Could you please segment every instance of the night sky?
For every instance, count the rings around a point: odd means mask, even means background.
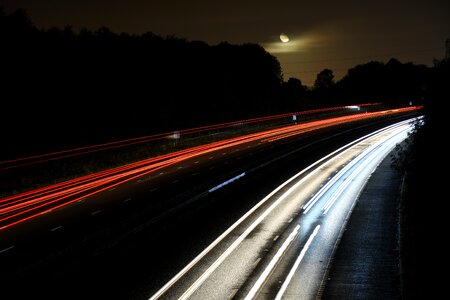
[[[353,66],[375,60],[385,62],[394,57],[404,63],[410,62],[432,66],[433,58],[443,59],[445,51],[445,40],[450,37],[450,0],[422,0],[398,1],[386,0],[364,1],[338,1],[334,0],[312,1],[298,1],[230,0],[224,1],[202,0],[170,0],[164,1],[136,0],[0,0],[0,4],[8,14],[17,8],[24,8],[28,13],[37,27],[42,28],[72,26],[76,31],[82,27],[94,30],[104,25],[115,32],[142,33],[149,31],[161,36],[172,35],[189,40],[202,40],[212,45],[225,41],[235,44],[250,42],[260,44],[268,51],[278,58],[282,66],[285,80],[291,77],[299,78],[305,84],[311,86],[318,72],[325,68],[332,69],[336,79],[340,79]],[[291,40],[287,43],[282,43],[279,38],[282,32]]]

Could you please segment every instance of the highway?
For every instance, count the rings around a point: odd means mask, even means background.
[[[21,299],[32,296],[44,296],[48,298],[100,298],[139,299],[160,298],[225,299],[231,295],[240,298],[255,296],[272,298],[283,289],[285,297],[300,292],[305,296],[321,286],[323,272],[314,267],[320,257],[324,268],[347,215],[358,192],[379,159],[404,135],[407,125],[391,129],[389,133],[400,133],[379,146],[373,146],[391,134],[384,132],[358,143],[354,141],[385,126],[417,115],[416,108],[400,110],[360,114],[301,124],[245,136],[189,149],[5,198],[0,200],[0,256],[2,289],[6,299]],[[310,275],[307,283],[298,281],[297,273],[306,269]],[[279,282],[288,282],[282,289]],[[301,262],[292,270],[300,256]],[[31,288],[22,289],[23,284]]]
[[[22,167],[65,158],[84,155],[96,152],[100,152],[118,148],[121,148],[133,145],[163,140],[175,134],[174,132],[166,132],[156,134],[133,138],[99,144],[86,146],[46,153],[37,154],[29,156],[10,159],[0,161],[0,171],[15,169]],[[294,115],[300,117],[320,113],[324,113],[336,111],[344,111],[350,109],[365,107],[376,106],[377,104],[366,103],[368,104],[360,104],[353,106],[343,106],[323,108],[275,115],[223,123],[204,126],[195,128],[183,129],[176,132],[179,135],[186,135],[207,132],[213,130],[222,130],[244,125],[281,119],[290,118]]]
[[[150,299],[301,299],[315,299],[322,284],[327,266],[346,220],[360,192],[371,173],[387,154],[400,142],[406,138],[411,127],[407,121],[386,128],[343,147],[304,169],[277,188],[234,224],[155,294]]]
[[[395,114],[398,110],[392,111],[373,112],[333,118],[269,130],[187,149],[148,159],[127,165],[81,177],[27,192],[0,199],[0,230],[14,225],[96,194],[113,188],[124,183],[155,173],[164,168],[186,160],[210,153],[243,145],[250,147],[256,143],[267,143],[306,133],[311,131],[354,121],[373,118],[386,114]],[[404,111],[415,110],[413,107],[402,109]]]

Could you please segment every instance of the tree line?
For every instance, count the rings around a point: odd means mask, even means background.
[[[45,151],[55,146],[62,148],[215,123],[331,105],[370,102],[402,103],[408,101],[419,101],[424,97],[432,72],[432,68],[391,59],[388,63],[372,62],[351,68],[345,77],[336,82],[331,70],[327,69],[320,72],[313,87],[307,87],[297,78],[284,79],[280,64],[276,58],[259,45],[250,43],[235,45],[225,42],[213,46],[201,41],[190,41],[172,36],[162,37],[150,32],[142,34],[114,33],[104,26],[96,30],[82,29],[76,32],[70,27],[38,29],[24,10],[19,9],[9,14],[0,9],[1,74],[1,131],[4,156],[14,156],[31,147],[34,151]]]

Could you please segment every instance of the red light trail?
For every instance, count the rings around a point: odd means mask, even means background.
[[[13,159],[2,161],[0,161],[0,171],[45,162],[97,152],[150,142],[164,139],[173,134],[173,132],[167,132],[156,134],[106,143],[81,147],[48,153]],[[210,125],[194,128],[179,130],[178,132],[184,135],[204,132],[206,131],[222,129],[240,125],[262,122],[290,117],[293,115],[299,116],[317,113],[337,111],[346,109],[350,106],[338,106],[340,107],[323,108],[304,111],[281,114],[270,116],[254,118],[218,124]],[[363,107],[375,106],[376,104],[367,103],[369,104],[359,104],[355,106]]]
[[[247,143],[256,142],[268,143],[273,141],[290,137],[323,128],[356,121],[369,119],[411,111],[417,110],[422,107],[413,106],[399,109],[357,114],[346,116],[337,117],[274,129],[264,131],[233,138],[174,152],[88,175],[33,190],[10,196],[0,199],[0,230],[4,229],[80,200],[107,190],[124,183],[155,172],[161,169],[189,159],[220,150]],[[226,126],[222,124],[217,126]]]

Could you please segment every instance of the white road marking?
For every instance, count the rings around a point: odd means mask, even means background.
[[[0,251],[0,254],[10,250],[14,248],[16,246],[11,246],[9,247],[4,249]]]
[[[277,294],[275,300],[281,300],[282,296],[284,295],[285,291],[291,280],[300,263],[314,238],[317,234],[319,229],[320,229],[320,225],[317,225],[314,230],[310,237],[308,239],[305,245],[301,251],[295,262],[288,275]]]
[[[123,200],[123,204],[124,203],[128,202],[132,200],[131,198],[126,198],[128,199]]]
[[[245,176],[246,174],[245,172],[232,178],[214,187],[207,191],[210,193],[215,191],[230,183],[231,183]]]
[[[334,155],[343,149],[353,144],[352,142],[327,155],[296,174],[279,186],[265,197],[224,232],[212,243],[207,247],[152,296],[148,299],[153,300],[157,299],[171,287],[185,274],[191,269],[217,245],[237,227],[275,194],[287,185],[308,171]],[[185,299],[189,297],[229,255],[253,230],[260,222],[291,193],[308,178],[320,170],[316,168],[292,186],[282,195],[259,217],[247,228],[243,234],[236,239],[233,243],[196,281],[181,297]]]
[[[236,288],[232,290],[227,299],[233,299],[236,294],[239,290],[240,289]]]
[[[315,169],[301,179],[291,187],[273,203],[226,249],[219,258],[215,261],[210,266],[185,292],[179,299],[188,299],[195,291],[240,244],[264,219],[300,185],[311,176],[319,170]],[[270,193],[229,228],[183,269],[155,294],[149,299],[155,299],[166,290],[203,257],[217,244],[243,221],[276,193],[286,185],[333,154],[333,152],[303,170],[292,177]]]
[[[301,179],[291,187],[282,195],[245,230],[243,234],[236,239],[222,254],[196,281],[181,297],[180,299],[187,299],[210,275],[250,233],[259,223],[293,191],[311,176],[315,173],[320,171],[321,168],[312,169],[329,158],[343,150],[351,147],[363,140],[380,132],[389,128],[389,126],[364,136],[347,144],[323,157],[296,174],[287,180],[266,196],[217,238],[180,271],[173,277],[161,288],[148,299],[153,300],[157,299],[167,291],[188,272],[214,248],[226,237],[259,208],[271,198],[275,194],[287,185],[311,169],[312,171]]]
[[[253,267],[254,266],[258,265],[261,260],[261,257],[256,258],[258,259],[253,263]]]
[[[61,227],[62,229],[62,226],[58,226],[54,228],[49,231],[53,232],[60,229]]]
[[[97,211],[91,213],[91,215],[95,215],[101,212],[101,210],[97,210]]]
[[[292,242],[298,234],[299,229],[301,225],[297,225],[284,242],[267,266],[245,298],[245,300],[249,300],[254,298],[272,271],[278,262],[284,254]]]

